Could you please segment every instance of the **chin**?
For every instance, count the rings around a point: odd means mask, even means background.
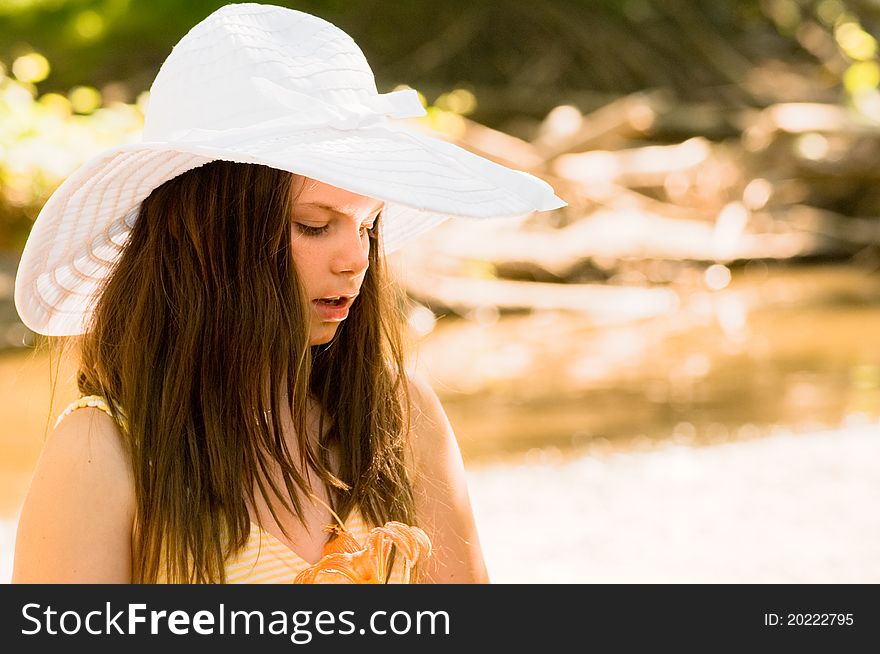
[[[310,335],[310,346],[323,345],[328,343],[333,340],[339,328],[335,325],[328,326],[323,324],[319,329],[313,331],[312,335]]]

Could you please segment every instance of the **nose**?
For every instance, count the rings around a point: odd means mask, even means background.
[[[340,239],[334,260],[334,268],[337,273],[357,276],[365,272],[369,264],[369,239],[361,235],[359,223],[352,227],[347,224],[345,229],[340,231]]]

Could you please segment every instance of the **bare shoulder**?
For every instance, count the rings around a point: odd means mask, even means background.
[[[419,524],[424,527],[433,541],[433,553],[427,563],[426,580],[435,583],[480,583],[488,579],[468,493],[463,461],[455,434],[438,396],[426,379],[410,372],[408,378],[411,408],[410,448],[412,459],[412,482]]]
[[[410,398],[410,423],[411,427],[410,438],[412,453],[417,463],[424,465],[431,462],[439,452],[456,444],[453,430],[439,397],[427,379],[415,372],[408,371],[407,376]]]
[[[439,403],[439,398],[426,378],[422,375],[413,370],[408,369],[406,373],[406,379],[411,397],[411,401],[421,409],[428,408],[427,405],[436,399]]]
[[[47,438],[35,470],[20,516],[16,541],[13,583],[125,582],[130,580],[130,538],[135,506],[134,484],[128,456],[120,433],[114,421],[99,409],[83,407],[67,415]]]

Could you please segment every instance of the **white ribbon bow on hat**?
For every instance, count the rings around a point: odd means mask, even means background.
[[[157,140],[187,143],[210,141],[214,137],[233,137],[240,132],[255,136],[266,130],[270,131],[311,129],[325,127],[341,130],[365,128],[381,124],[387,118],[403,118],[423,116],[426,112],[415,90],[407,89],[365,97],[359,97],[356,102],[332,103],[308,94],[299,92],[262,77],[254,77],[250,80],[258,93],[259,106],[264,108],[263,117],[255,122],[252,111],[247,124],[236,124],[236,116],[224,119],[221,125],[180,130]],[[152,141],[145,130],[144,139]]]
[[[365,98],[359,98],[357,103],[343,104],[334,104],[323,101],[311,95],[304,94],[280,85],[266,78],[253,78],[253,82],[267,98],[296,113],[297,117],[303,120],[303,124],[320,124],[344,130],[370,126],[382,122],[385,117],[404,118],[425,115],[426,112],[419,99],[416,91],[411,89],[400,90]]]

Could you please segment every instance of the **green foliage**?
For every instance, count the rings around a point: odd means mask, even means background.
[[[443,0],[400,0],[392,3],[375,0],[274,0],[276,4],[314,13],[342,26],[361,45],[374,68],[382,91],[401,82],[438,90],[467,84],[497,89],[523,84],[545,92],[562,89],[584,89],[621,94],[649,87],[665,86],[684,96],[731,82],[730,75],[711,69],[711,56],[728,50],[753,63],[765,56],[809,57],[798,44],[800,29],[807,23],[827,24],[841,14],[852,16],[861,33],[845,29],[852,52],[864,52],[880,21],[880,5],[870,0],[740,0],[734,3],[711,0],[552,0],[536,3],[513,0]],[[116,98],[131,101],[147,87],[171,48],[189,28],[225,2],[215,0],[0,0],[0,60],[10,61],[27,52],[37,51],[52,61],[52,74],[40,84],[40,92],[63,91],[83,82],[100,89],[113,83]],[[491,124],[495,116],[478,117]]]
[[[0,67],[0,249],[20,249],[39,209],[57,185],[90,157],[107,148],[136,138],[143,123],[141,104],[110,102],[104,106],[99,91],[90,87],[76,87],[67,94],[49,93],[38,96],[34,84],[4,75]]]

